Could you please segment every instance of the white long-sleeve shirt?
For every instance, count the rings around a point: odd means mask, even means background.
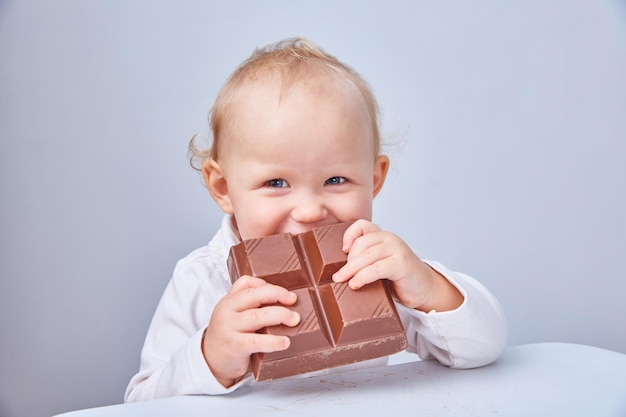
[[[225,216],[220,229],[207,246],[195,250],[177,263],[172,278],[163,294],[148,331],[141,355],[140,370],[130,381],[125,394],[125,401],[129,402],[181,395],[215,395],[229,393],[254,380],[249,374],[233,386],[226,388],[217,381],[206,363],[201,350],[202,337],[216,303],[229,291],[231,284],[226,264],[230,247],[240,242],[231,226],[231,216]],[[408,351],[415,353],[422,359],[435,359],[447,366],[455,368],[469,368],[483,366],[496,360],[506,345],[507,333],[506,321],[502,310],[497,300],[484,286],[469,276],[449,270],[439,263],[427,263],[448,279],[464,296],[464,303],[454,311],[425,313],[396,304],[408,336]],[[380,358],[323,371],[328,372],[353,368],[386,364],[387,358]]]

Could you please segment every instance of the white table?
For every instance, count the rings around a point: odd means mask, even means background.
[[[422,416],[543,416],[626,417],[626,355],[593,347],[572,344],[542,343],[507,348],[500,359],[490,366],[469,370],[454,370],[444,367],[433,361],[416,361],[375,368],[314,377],[288,379],[254,384],[224,396],[188,396],[90,409],[62,414],[63,417],[148,417],[170,416],[183,417],[234,416],[238,417],[257,416],[386,416],[393,417],[409,415]]]

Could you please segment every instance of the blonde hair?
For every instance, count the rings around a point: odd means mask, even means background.
[[[305,38],[297,37],[280,41],[262,48],[257,48],[250,57],[239,66],[224,83],[209,113],[209,123],[213,142],[204,147],[199,143],[203,138],[197,134],[189,141],[189,150],[190,164],[194,169],[201,170],[204,162],[209,159],[218,160],[220,145],[220,133],[232,114],[231,111],[232,105],[244,92],[245,86],[264,77],[268,78],[278,73],[281,78],[283,93],[295,82],[320,75],[329,77],[335,87],[355,86],[362,96],[369,113],[374,139],[374,157],[380,153],[379,109],[374,95],[369,85],[356,71],[333,56],[329,55]]]

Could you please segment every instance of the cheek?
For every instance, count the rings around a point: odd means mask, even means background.
[[[240,235],[243,240],[266,236],[275,233],[282,219],[281,214],[277,211],[275,207],[265,204],[249,204],[235,211],[235,217],[239,230]]]
[[[360,214],[359,218],[364,219],[370,221],[372,221],[372,201],[368,200],[366,204],[363,204],[360,208]]]
[[[371,221],[372,217],[372,198],[364,194],[360,193],[361,194],[350,196],[352,197],[346,196],[338,200],[336,208],[338,213],[342,213],[338,217],[344,221],[360,219],[363,219]]]

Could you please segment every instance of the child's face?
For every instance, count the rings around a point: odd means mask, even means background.
[[[219,161],[206,162],[203,170],[209,191],[224,211],[234,215],[241,239],[246,239],[284,232],[299,233],[319,226],[362,218],[372,220],[372,199],[383,185],[388,166],[388,159],[384,156],[374,157],[374,141],[370,118],[362,98],[356,91],[342,92],[327,88],[322,81],[298,83],[280,98],[280,87],[277,81],[258,82],[235,104],[232,113],[221,134]]]

